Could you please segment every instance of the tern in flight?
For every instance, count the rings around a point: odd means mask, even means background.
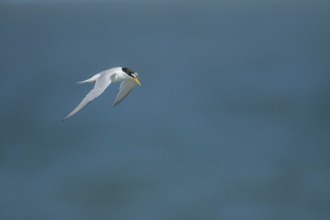
[[[79,84],[88,83],[95,83],[93,89],[87,94],[76,108],[66,116],[63,120],[67,119],[75,114],[100,95],[104,92],[107,87],[112,83],[121,82],[119,89],[119,91],[114,103],[114,106],[118,105],[132,90],[138,84],[141,88],[141,84],[138,78],[138,74],[131,69],[126,67],[116,67],[101,72],[93,76],[89,79],[82,81],[78,82]]]

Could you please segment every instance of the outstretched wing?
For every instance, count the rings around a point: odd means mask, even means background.
[[[132,80],[124,80],[126,81],[122,81],[120,85],[119,92],[117,96],[115,101],[114,106],[118,105],[126,96],[127,98],[127,96],[137,84]]]
[[[64,120],[65,120],[77,113],[79,111],[96,98],[103,93],[106,88],[111,84],[111,80],[109,76],[110,75],[105,74],[103,75],[101,75],[96,81],[94,87],[84,98],[76,108],[63,119]]]

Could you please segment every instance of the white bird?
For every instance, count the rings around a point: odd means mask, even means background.
[[[133,70],[126,67],[116,67],[101,72],[93,76],[89,79],[82,81],[76,83],[82,84],[85,83],[95,83],[94,88],[87,94],[76,108],[66,116],[63,120],[67,119],[75,114],[100,95],[104,92],[107,87],[112,83],[121,82],[118,94],[114,103],[114,106],[118,105],[132,90],[138,84],[141,88],[141,84],[138,78],[138,73],[134,72]]]

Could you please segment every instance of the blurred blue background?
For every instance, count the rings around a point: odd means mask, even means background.
[[[107,219],[163,220],[221,219],[329,219],[330,189],[330,25],[330,1],[263,1],[259,0],[213,1],[49,1],[9,0],[0,2],[1,114],[0,141],[0,220]],[[143,88],[137,88],[116,108],[112,107],[119,85],[112,85],[105,93],[68,121],[62,122],[62,118],[72,110],[92,87],[92,85],[77,85],[73,82],[86,79],[101,71],[116,66],[129,66],[139,73]]]

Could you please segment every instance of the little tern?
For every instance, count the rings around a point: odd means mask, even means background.
[[[65,120],[74,115],[92,101],[103,93],[108,86],[112,83],[121,82],[119,89],[119,91],[114,103],[114,106],[118,105],[132,90],[138,84],[141,88],[141,84],[138,78],[138,74],[131,69],[126,67],[115,67],[101,72],[84,81],[77,82],[78,84],[89,83],[95,83],[94,88],[87,94],[76,108],[66,116],[63,120]]]

